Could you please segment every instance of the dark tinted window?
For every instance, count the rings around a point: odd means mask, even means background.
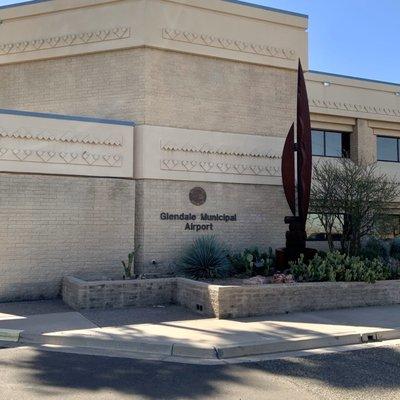
[[[342,133],[326,132],[325,135],[325,154],[326,156],[337,157],[342,157],[343,153],[342,144]]]
[[[316,156],[337,157],[348,157],[350,152],[349,145],[350,141],[349,134],[340,132],[335,132],[316,130],[312,130],[312,154]]]
[[[307,216],[306,226],[307,238],[308,241],[327,241],[327,236],[324,228],[318,215],[317,214],[309,213]],[[332,239],[335,241],[340,241],[341,237],[341,233],[342,231],[340,222],[336,218],[333,222],[332,235]]]
[[[398,140],[397,138],[394,138],[378,136],[377,139],[377,159],[383,161],[392,161],[397,162],[399,161]]]
[[[324,132],[320,131],[314,131],[313,129],[312,134],[312,154],[315,155],[324,156]]]

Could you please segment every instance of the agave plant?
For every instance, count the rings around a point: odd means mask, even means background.
[[[227,253],[223,244],[218,241],[215,236],[201,236],[193,241],[193,242],[186,250],[179,264],[187,276],[196,279],[214,279],[226,276],[229,268],[229,263],[227,257]]]

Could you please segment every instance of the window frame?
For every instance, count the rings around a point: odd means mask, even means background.
[[[348,132],[329,130],[311,128],[311,133],[314,131],[319,132],[323,134],[323,150],[324,154],[323,155],[313,154],[312,152],[312,156],[315,157],[336,158],[336,159],[341,158],[350,158],[350,133]],[[341,156],[335,156],[327,155],[326,146],[326,134],[329,133],[333,133],[340,134],[341,136],[341,149],[342,153]],[[347,152],[348,154],[345,153]]]
[[[400,138],[395,136],[381,135],[377,134],[376,137],[376,153],[377,161],[381,162],[396,163],[400,163]],[[378,138],[389,139],[396,140],[397,146],[396,145],[397,153],[397,160],[395,161],[391,160],[387,160],[379,159],[378,156]]]

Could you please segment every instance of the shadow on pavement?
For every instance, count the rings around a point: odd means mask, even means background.
[[[221,393],[239,388],[241,393],[250,389],[263,393],[285,386],[296,385],[304,389],[311,385],[315,388],[345,394],[345,398],[354,398],[352,393],[366,393],[365,399],[374,391],[394,394],[396,390],[400,390],[400,352],[394,348],[377,348],[348,352],[260,362],[251,364],[208,366],[170,363],[59,353],[35,350],[21,355],[9,361],[5,361],[6,357],[0,357],[0,374],[3,369],[16,369],[20,381],[38,392],[62,393],[66,390],[78,391],[83,398],[90,397],[89,393],[96,395],[101,392],[135,396],[139,398],[152,400],[189,398],[194,399],[219,397]]]
[[[125,394],[136,395],[140,398],[155,399],[195,398],[200,397],[212,398],[214,393],[218,392],[218,385],[241,381],[241,377],[232,372],[233,368],[217,368],[213,366],[201,366],[129,359],[60,353],[36,350],[20,356],[15,360],[6,362],[1,355],[4,350],[0,350],[0,375],[3,368],[17,370],[18,379],[23,381],[26,386],[33,388],[40,388],[53,393],[62,393],[64,389],[79,391],[82,399],[86,398],[84,393],[91,392],[107,391]]]

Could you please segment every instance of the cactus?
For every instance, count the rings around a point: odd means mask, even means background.
[[[134,272],[134,262],[135,250],[128,254],[128,262],[122,261],[122,264],[124,269],[124,273],[123,278],[126,279],[132,279],[132,277],[135,277]]]
[[[275,263],[274,253],[271,247],[267,252],[262,253],[256,248],[252,248],[250,249],[246,249],[241,253],[228,256],[228,258],[231,263],[234,270],[234,274],[238,276],[252,277],[258,275],[268,276],[270,274],[273,267]]]

